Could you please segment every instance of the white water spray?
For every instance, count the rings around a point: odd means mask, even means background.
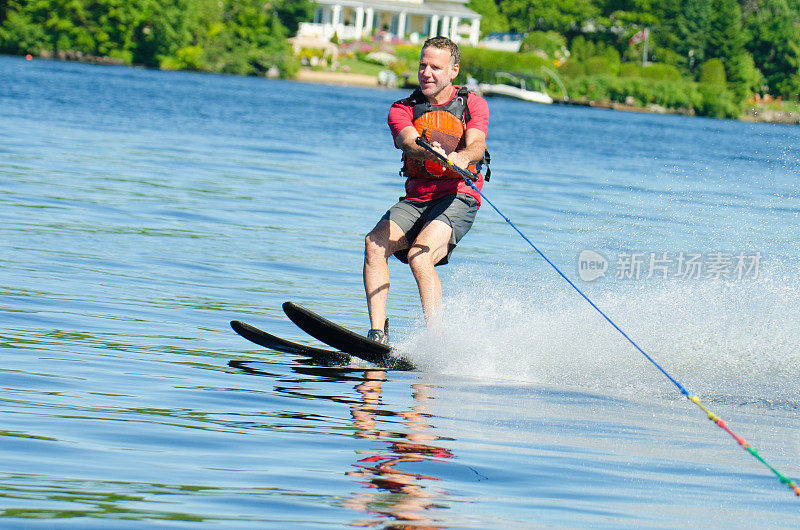
[[[441,313],[447,317],[429,329],[419,326],[400,347],[412,353],[414,362],[427,369],[477,378],[522,380],[598,390],[611,389],[625,393],[673,393],[674,387],[581,297],[549,269],[534,277],[500,277],[463,267],[450,273],[460,281],[449,284]],[[721,282],[694,280],[609,282],[597,286],[587,295],[667,371],[692,392],[712,399],[800,407],[796,397],[800,391],[798,338],[800,334],[800,292],[796,275],[766,271],[758,279]]]

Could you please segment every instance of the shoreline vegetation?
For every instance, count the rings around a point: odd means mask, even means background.
[[[533,10],[539,0],[471,0],[469,6],[483,15],[484,30],[512,30],[524,35],[519,53],[462,47],[460,85],[468,81],[492,82],[500,71],[528,79],[528,86],[550,94],[557,103],[641,112],[666,113],[800,125],[800,46],[800,27],[783,22],[800,18],[800,14],[784,5],[787,0],[766,0],[745,6],[734,0],[679,0],[671,13],[651,5],[649,14],[616,12],[604,19],[605,0],[585,0],[594,10],[564,18],[560,0],[548,1],[550,19],[529,20],[519,11],[523,6]],[[289,37],[296,34],[301,22],[313,19],[314,5],[308,0],[151,0],[11,0],[0,8],[0,53],[81,62],[283,78],[306,82],[361,86],[413,86],[420,46],[397,41],[381,30],[364,41],[340,42],[336,34],[330,43]],[[642,40],[650,41],[650,62],[643,53]],[[713,3],[716,10],[705,10],[700,21],[696,11]],[[681,39],[692,41],[689,50]]]

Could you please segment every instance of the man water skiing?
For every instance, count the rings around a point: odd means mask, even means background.
[[[471,227],[480,204],[480,195],[465,183],[458,173],[437,163],[434,156],[416,144],[415,139],[423,134],[437,151],[458,167],[478,172],[485,156],[489,111],[485,100],[461,87],[452,85],[460,70],[460,52],[458,46],[445,36],[427,39],[422,48],[418,72],[419,88],[407,98],[396,102],[390,108],[388,122],[396,147],[403,151],[403,170],[406,195],[387,211],[365,239],[364,282],[371,327],[368,338],[388,345],[386,310],[389,287],[388,258],[393,254],[404,263],[408,263],[416,280],[425,317],[429,323],[440,307],[442,295],[441,283],[434,267],[446,264],[455,246]],[[481,190],[485,178],[481,175],[475,186]]]

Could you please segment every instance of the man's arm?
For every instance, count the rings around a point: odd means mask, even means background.
[[[396,147],[402,150],[405,156],[412,158],[424,160],[435,160],[434,156],[422,147],[416,144],[416,138],[420,136],[417,130],[414,126],[407,126],[400,131],[394,139]],[[438,142],[431,142],[434,149],[444,156],[446,156],[446,154]]]
[[[465,146],[463,150],[453,152],[447,155],[438,142],[431,142],[434,149],[447,158],[460,168],[466,169],[469,164],[483,160],[486,147],[486,134],[481,130],[470,128],[465,131]],[[409,126],[402,129],[395,138],[395,146],[402,150],[406,156],[419,159],[437,160],[432,154],[416,144],[416,138],[420,136],[415,127]]]

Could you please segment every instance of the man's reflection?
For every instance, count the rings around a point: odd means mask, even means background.
[[[396,521],[387,528],[443,528],[426,515],[426,511],[435,506],[430,481],[439,481],[437,477],[404,471],[399,468],[401,464],[427,461],[436,462],[454,456],[447,449],[426,443],[441,439],[432,432],[433,426],[427,422],[426,402],[434,397],[430,395],[432,385],[412,384],[414,404],[408,411],[396,412],[380,409],[381,385],[385,378],[385,371],[366,371],[363,382],[354,387],[362,397],[362,402],[351,407],[351,414],[357,437],[366,439],[387,441],[388,445],[384,450],[358,451],[365,456],[352,465],[357,469],[347,472],[349,476],[356,478],[358,483],[375,490],[371,492],[357,492],[343,506],[380,516],[378,518],[353,522],[352,526],[375,526],[386,522],[382,519],[388,516]],[[377,423],[380,417],[401,418],[401,423],[407,427],[404,433],[380,430]]]

